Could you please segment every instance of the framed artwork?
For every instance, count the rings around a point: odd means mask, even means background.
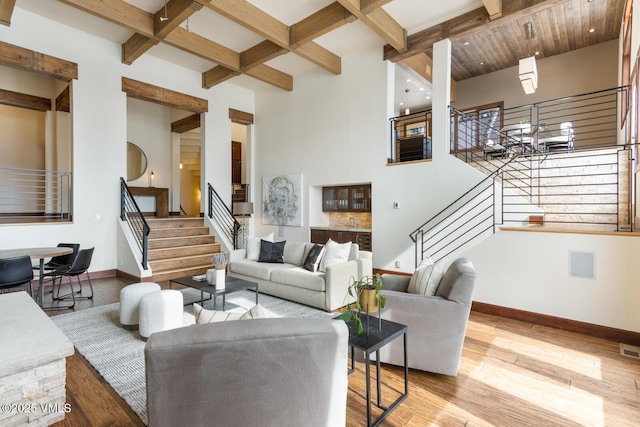
[[[285,226],[302,226],[302,174],[271,177],[263,177],[263,188],[262,195],[263,199],[262,208],[262,223],[265,224]]]

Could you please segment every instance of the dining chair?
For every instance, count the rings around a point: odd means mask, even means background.
[[[44,264],[44,270],[52,270],[56,269],[60,267],[69,266],[73,263],[78,252],[81,244],[73,243],[59,243],[56,247],[66,247],[71,248],[73,252],[63,255],[52,257],[48,262]],[[39,270],[39,265],[33,267],[34,270]]]
[[[58,288],[53,298],[55,300],[73,300],[74,305],[76,300],[92,299],[94,295],[92,284],[88,270],[91,263],[94,247],[91,248],[79,250],[75,259],[71,265],[62,267],[45,273],[44,276],[51,277],[53,282],[53,290],[56,286],[56,279],[59,278]],[[82,285],[79,275],[86,273],[91,292],[90,296],[76,296],[76,293],[82,293]],[[63,277],[67,277],[70,288],[70,293],[62,295],[60,295],[60,288],[62,284]],[[72,277],[75,277],[79,285],[79,291],[74,291]]]
[[[26,255],[19,257],[0,259],[0,289],[2,290],[22,286],[28,289],[31,296],[33,299],[33,286],[32,288],[33,272],[30,257]]]

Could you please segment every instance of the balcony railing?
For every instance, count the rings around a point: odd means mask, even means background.
[[[62,171],[0,167],[0,222],[66,222],[72,220],[72,172]]]
[[[431,110],[424,110],[407,115],[395,117],[391,119],[391,133],[388,163],[397,163],[431,159],[432,155],[431,134]]]

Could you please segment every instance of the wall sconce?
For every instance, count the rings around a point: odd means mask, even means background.
[[[179,164],[179,169],[183,169],[183,164],[181,161]]]
[[[153,171],[150,171],[149,176],[149,187],[153,187],[154,173]]]
[[[519,77],[525,94],[532,94],[536,91],[538,84],[538,79],[535,55],[530,57],[524,58],[519,60]]]

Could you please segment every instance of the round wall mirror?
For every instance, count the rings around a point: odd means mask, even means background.
[[[143,150],[139,147],[131,142],[127,142],[127,180],[130,181],[140,178],[145,172],[147,168],[147,159],[145,154]]]

